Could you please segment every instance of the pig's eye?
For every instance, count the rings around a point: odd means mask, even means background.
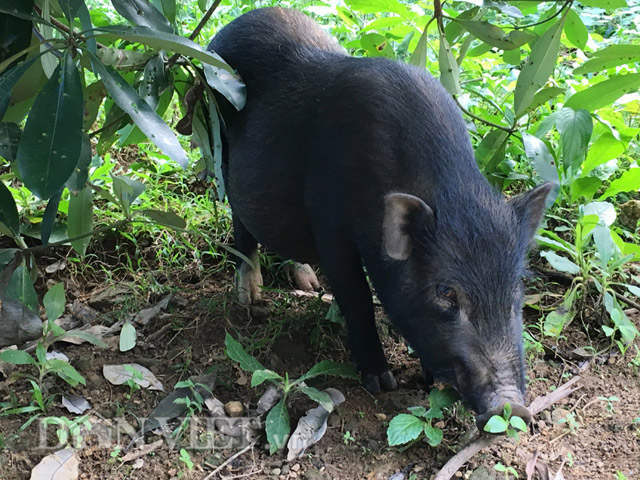
[[[457,296],[455,290],[451,287],[443,287],[438,290],[437,295],[438,299],[437,303],[444,308],[453,308],[457,306]]]

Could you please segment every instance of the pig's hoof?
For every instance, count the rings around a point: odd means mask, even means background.
[[[294,262],[287,264],[286,268],[287,274],[293,281],[298,289],[306,291],[312,291],[320,288],[320,285],[315,274],[315,273],[309,264],[305,264]]]
[[[261,291],[260,286],[263,285],[263,280],[259,266],[254,269],[244,261],[237,270],[236,275],[236,284],[238,292],[238,300],[240,304],[247,305],[257,303],[261,298]]]
[[[373,394],[377,394],[383,389],[386,391],[391,391],[397,389],[397,383],[392,373],[388,369],[381,374],[364,374],[362,378],[362,383],[369,393]]]

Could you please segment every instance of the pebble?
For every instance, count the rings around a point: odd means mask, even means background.
[[[457,471],[454,476],[457,478],[462,478],[463,476],[462,472],[458,471]]]
[[[379,420],[382,421],[386,421],[387,419],[387,415],[383,413],[375,413],[375,417]]]
[[[294,464],[291,468],[292,471],[296,472],[300,470],[300,464]]]
[[[569,411],[563,408],[556,408],[552,413],[552,419],[554,423],[557,423],[564,418],[570,413]]]
[[[272,475],[280,475],[281,473],[281,469],[279,468],[274,468],[271,472]]]
[[[547,426],[545,422],[542,420],[541,420],[537,422],[537,425],[540,430],[544,430]]]
[[[241,417],[244,411],[244,408],[241,402],[237,401],[230,401],[225,404],[224,408],[228,416],[233,417]]]

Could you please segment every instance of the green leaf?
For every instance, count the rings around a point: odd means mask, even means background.
[[[450,407],[454,403],[459,399],[459,396],[454,389],[448,388],[441,390],[437,388],[432,388],[429,395],[429,404],[430,408],[439,410]]]
[[[0,361],[5,362],[11,363],[15,365],[37,365],[36,361],[30,354],[25,351],[21,350],[6,350],[1,352],[0,353]]]
[[[176,17],[176,0],[161,0],[162,11],[164,15],[172,24],[175,23]]]
[[[114,192],[116,196],[121,202],[124,210],[128,213],[130,206],[140,194],[144,192],[145,188],[144,184],[136,180],[123,176],[112,175]]]
[[[285,446],[290,433],[289,415],[285,403],[286,397],[283,397],[268,413],[265,420],[265,426],[270,455],[281,449]]]
[[[535,44],[519,75],[516,85],[514,96],[514,107],[516,117],[519,117],[526,112],[532,103],[536,92],[544,85],[553,71],[557,60],[562,30],[564,25],[565,15],[559,21],[549,28]]]
[[[616,100],[625,94],[638,90],[640,87],[640,73],[613,76],[608,79],[575,94],[569,98],[565,104],[566,107],[577,108],[582,108],[591,111],[610,105]]]
[[[19,216],[15,202],[11,193],[1,180],[0,182],[0,223],[4,224],[12,233],[16,239],[19,235]]]
[[[83,94],[85,103],[84,102],[83,117],[83,130],[86,131],[90,130],[96,120],[99,109],[106,94],[106,89],[102,81],[96,81],[86,87]]]
[[[35,312],[38,312],[38,302],[37,297],[29,271],[25,266],[23,261],[23,264],[17,267],[13,273],[6,291],[6,295],[9,297],[19,301]]]
[[[208,1],[210,0],[197,0],[198,8],[202,11],[200,12],[205,13],[207,9]]]
[[[553,268],[561,272],[572,274],[578,274],[580,270],[579,266],[574,263],[574,262],[551,251],[541,251],[540,255],[546,259]]]
[[[594,52],[592,58],[586,62],[581,66],[574,70],[574,73],[579,73],[581,74],[595,72],[621,65],[637,63],[640,59],[640,45],[629,45],[621,44],[619,45],[611,45],[601,50]]]
[[[638,287],[631,285],[625,285],[629,292],[633,295],[639,298],[640,298],[640,287]]]
[[[75,338],[84,340],[88,342],[101,348],[109,348],[109,346],[99,338],[84,331],[76,330],[70,330],[60,336],[59,340],[70,338]]]
[[[443,432],[440,428],[434,427],[429,424],[425,424],[424,429],[425,435],[430,446],[435,447],[441,444],[443,437]]]
[[[605,268],[613,257],[617,251],[617,247],[613,241],[609,228],[603,225],[599,224],[593,228],[593,238],[596,249],[600,258],[601,267]]]
[[[504,30],[486,21],[463,20],[455,17],[453,20],[463,25],[465,29],[477,38],[490,45],[505,50],[511,50],[519,47],[529,42],[536,37],[534,34],[519,30],[513,30],[507,34]]]
[[[255,358],[245,352],[241,344],[234,339],[229,333],[226,333],[225,339],[226,355],[232,360],[238,363],[241,368],[246,371],[253,372],[257,370],[268,370]]]
[[[527,426],[525,421],[520,417],[516,416],[512,416],[509,420],[510,425],[516,430],[525,431],[527,430]]]
[[[621,155],[625,150],[625,143],[614,137],[610,132],[606,132],[597,139],[590,147],[585,161],[582,168],[582,176],[585,176],[596,167],[613,159]]]
[[[522,136],[525,152],[537,174],[545,181],[551,182],[557,185],[559,184],[559,176],[554,159],[545,143],[537,137],[522,131]]]
[[[367,52],[367,56],[372,57],[383,57],[392,59],[396,57],[393,49],[390,44],[389,40],[383,35],[376,33],[368,33],[361,36],[360,40],[362,48]]]
[[[509,133],[501,129],[495,128],[487,133],[475,150],[475,156],[478,164],[481,169],[486,175],[494,173],[498,164],[503,160],[507,141],[509,137]]]
[[[79,159],[82,143],[82,85],[79,73],[70,52],[66,52],[63,60],[36,99],[27,120],[17,156],[19,170],[26,187],[43,199],[47,199],[59,191],[72,173]]]
[[[565,88],[555,87],[550,87],[541,90],[535,95],[531,105],[529,106],[528,110],[532,111],[536,109],[540,106],[546,103],[552,99],[565,92]]]
[[[12,89],[20,79],[42,55],[42,53],[39,54],[16,65],[9,70],[0,74],[0,119],[3,118],[7,108],[8,107]]]
[[[131,117],[134,122],[158,148],[184,168],[188,165],[188,159],[186,154],[175,135],[158,114],[145,102],[139,96],[132,86],[128,84],[120,74],[113,69],[102,64],[95,55],[87,52],[91,59],[94,72],[99,75],[116,104]]]
[[[439,45],[439,52],[438,56],[440,73],[440,81],[447,91],[454,96],[459,95],[462,93],[459,82],[459,67],[454,57],[450,46],[442,32],[439,32],[439,36],[440,40]]]
[[[75,17],[77,16],[79,8],[84,4],[84,0],[58,0],[60,6],[65,16],[69,22],[72,22]]]
[[[631,168],[623,172],[621,176],[612,182],[608,188],[599,199],[600,201],[622,192],[636,192],[640,190],[640,168],[635,168]]]
[[[71,193],[75,193],[82,191],[85,186],[88,179],[89,169],[92,159],[92,146],[88,134],[84,133],[82,135],[82,145],[79,159],[75,169],[65,184]]]
[[[145,66],[142,80],[138,88],[140,96],[153,110],[157,111],[159,103],[160,96],[165,89],[169,87],[170,83],[170,70],[165,70],[165,61],[164,54],[160,53],[149,60]]]
[[[297,379],[296,382],[302,382],[321,375],[332,376],[336,376],[353,379],[357,379],[357,374],[352,367],[339,362],[325,360],[316,364],[306,373]]]
[[[54,372],[67,383],[72,386],[76,386],[79,384],[85,385],[86,382],[83,376],[71,365],[63,360],[56,359],[46,360],[47,369],[52,372]]]
[[[92,191],[91,187],[87,185],[77,194],[70,193],[67,224],[67,230],[69,238],[76,237],[92,231],[93,227],[93,214]],[[83,258],[85,256],[86,250],[92,237],[88,236],[83,238],[71,241],[73,249]]]
[[[142,213],[153,221],[161,225],[169,227],[173,227],[181,229],[185,229],[187,225],[185,220],[181,217],[175,213],[170,211],[164,211],[151,209],[147,209],[140,212]]]
[[[416,15],[409,11],[405,5],[396,0],[345,0],[345,4],[353,10],[365,13],[385,13],[389,12],[397,14],[404,18],[412,18]]]
[[[251,388],[261,385],[264,381],[272,381],[274,380],[278,382],[284,382],[284,379],[274,371],[266,369],[254,370],[251,380]]]
[[[611,10],[627,6],[627,2],[624,0],[580,0],[581,4],[588,7],[594,7],[601,8],[607,10]]]
[[[423,431],[425,424],[425,422],[415,416],[407,414],[398,414],[391,420],[387,429],[387,439],[390,446],[402,445],[417,439]]]
[[[509,424],[505,419],[498,415],[493,415],[489,420],[484,427],[484,431],[491,433],[499,433],[506,432],[508,428]]]
[[[563,154],[563,163],[566,169],[572,167],[574,172],[579,168],[585,157],[587,148],[592,134],[593,126],[590,113],[586,110],[574,110],[566,106],[559,111],[556,120],[556,125],[561,135]]]
[[[134,24],[146,27],[162,32],[173,33],[173,28],[165,16],[147,0],[112,0],[112,3],[118,13]]]
[[[574,180],[571,184],[571,201],[573,202],[577,201],[580,197],[584,197],[586,201],[590,201],[601,186],[602,182],[599,178],[593,177],[582,177]]]
[[[564,28],[564,32],[566,35],[569,42],[576,47],[582,50],[585,49],[588,39],[588,33],[587,29],[577,13],[571,8],[568,13]]]
[[[44,246],[48,245],[51,234],[53,230],[63,189],[61,189],[52,195],[46,206],[42,219],[40,230],[40,235],[41,241]]]
[[[230,73],[228,70],[209,64],[204,64],[204,70],[207,83],[214,89],[221,93],[238,111],[245,107],[246,101],[246,87],[238,75]]]
[[[135,347],[137,338],[137,332],[134,326],[129,322],[125,321],[123,325],[120,333],[119,342],[119,348],[121,352],[129,351]]]
[[[214,52],[208,51],[201,46],[186,38],[145,27],[140,26],[136,27],[118,26],[105,26],[96,29],[96,36],[104,36],[114,40],[127,40],[133,42],[140,43],[159,50],[166,50],[176,52],[188,57],[192,57],[206,64],[210,64],[226,70],[233,74],[234,70],[218,55]]]
[[[65,294],[64,283],[61,282],[54,285],[48,290],[43,299],[43,303],[47,314],[47,318],[49,321],[53,321],[59,318],[64,313],[65,303]]]
[[[308,396],[312,400],[320,404],[323,408],[329,412],[333,411],[334,405],[330,395],[315,388],[307,386],[299,386],[298,390]]]
[[[408,407],[407,410],[409,410],[412,415],[420,417],[424,417],[427,415],[427,411],[425,407],[423,406],[415,406],[413,407]]]
[[[428,26],[425,27],[411,56],[409,59],[408,63],[423,69],[426,68],[427,53],[428,39]],[[397,18],[395,17],[385,17],[388,18]]]

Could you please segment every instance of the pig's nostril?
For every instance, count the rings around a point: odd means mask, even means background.
[[[477,416],[476,421],[477,426],[480,431],[484,431],[484,427],[492,416],[496,415],[503,416],[504,403],[499,406],[491,408],[482,414]],[[521,418],[529,425],[531,422],[533,417],[530,411],[525,406],[515,403],[511,403],[512,416],[517,416]]]

